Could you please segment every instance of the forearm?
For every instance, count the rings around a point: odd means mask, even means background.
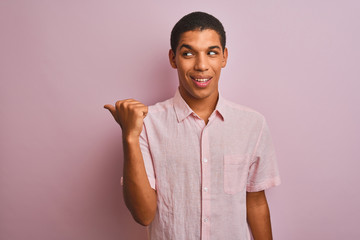
[[[138,139],[123,138],[124,160],[123,185],[123,192],[124,198],[126,205],[130,211],[135,220],[142,225],[149,225],[153,219],[155,215],[156,211],[157,199],[155,190],[150,186],[147,176],[140,148],[140,144]]]
[[[269,208],[264,193],[259,196],[261,197],[255,198],[247,197],[247,220],[251,230],[254,240],[272,240],[272,235],[270,215]]]

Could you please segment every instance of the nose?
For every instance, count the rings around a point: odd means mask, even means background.
[[[196,71],[202,71],[200,72],[207,71],[209,67],[208,65],[208,61],[207,56],[203,54],[199,54],[196,59],[196,62],[194,67]]]

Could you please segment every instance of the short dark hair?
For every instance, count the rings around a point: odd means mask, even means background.
[[[202,12],[196,11],[198,12],[193,12],[188,14],[183,17],[176,23],[171,32],[170,42],[171,44],[171,48],[176,55],[176,49],[179,43],[180,38],[182,33],[189,31],[198,30],[203,31],[201,30],[209,29],[213,30],[217,32],[220,38],[220,42],[224,52],[226,41],[226,37],[224,28],[221,22],[216,18],[208,13]]]

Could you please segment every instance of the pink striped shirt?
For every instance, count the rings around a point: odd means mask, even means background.
[[[217,240],[221,239],[232,240],[245,240],[250,238],[246,217],[246,191],[251,192],[263,190],[280,184],[280,180],[275,153],[268,127],[263,115],[247,107],[224,100],[220,94],[216,108],[210,117],[207,125],[186,103],[177,89],[174,97],[149,107],[148,115],[144,120],[144,126],[140,139],[141,148],[146,170],[151,187],[157,190],[157,210],[155,218],[148,228],[149,238],[153,240]]]

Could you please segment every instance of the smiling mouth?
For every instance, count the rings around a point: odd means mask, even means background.
[[[191,78],[194,84],[199,88],[206,88],[210,83],[212,79],[212,77],[208,77],[198,76],[195,77],[191,76]]]
[[[203,83],[204,83],[212,79],[212,77],[206,78],[197,78],[191,77],[192,79],[198,82]]]

